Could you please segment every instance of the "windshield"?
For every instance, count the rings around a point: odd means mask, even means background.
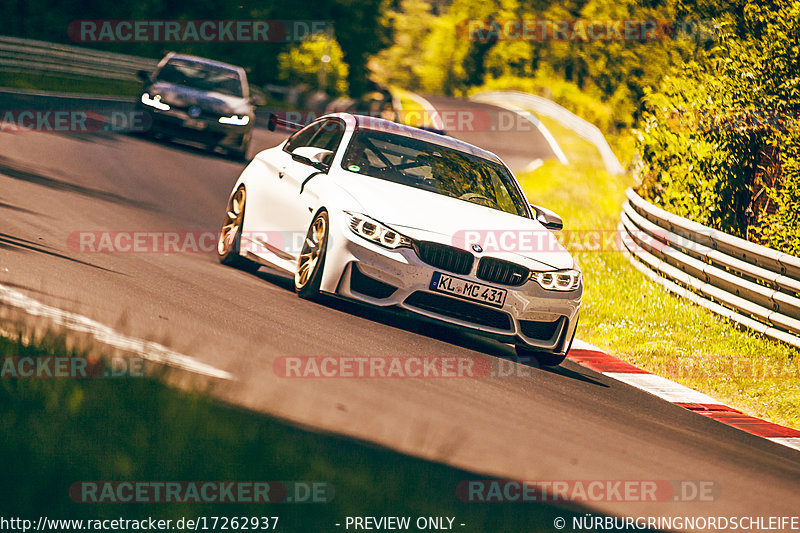
[[[513,178],[505,167],[498,163],[439,145],[391,133],[359,129],[354,134],[344,156],[342,166],[350,171],[433,192],[521,216],[527,216],[526,201],[513,183]]]
[[[156,80],[201,90],[217,92],[237,97],[243,97],[243,84],[237,71],[226,68],[216,67],[202,62],[180,59],[172,59],[166,63],[157,75]]]

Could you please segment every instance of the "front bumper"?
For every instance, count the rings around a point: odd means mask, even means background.
[[[167,111],[160,111],[139,103],[139,109],[149,115],[150,132],[159,133],[172,138],[199,143],[209,147],[219,146],[227,149],[240,150],[244,148],[251,138],[252,122],[245,126],[240,126],[218,123],[219,117],[213,116],[202,116],[194,119],[181,109],[171,109]]]
[[[564,353],[574,333],[582,298],[583,286],[569,292],[546,291],[534,281],[528,281],[518,287],[491,283],[477,277],[476,273],[478,261],[474,261],[471,272],[464,275],[454,274],[427,264],[410,247],[391,250],[376,245],[352,233],[344,222],[336,223],[332,222],[321,290],[373,305],[386,307],[395,306],[421,316],[503,341],[550,353]],[[430,286],[434,272],[441,272],[462,279],[505,290],[507,294],[503,307],[499,308],[432,290]]]

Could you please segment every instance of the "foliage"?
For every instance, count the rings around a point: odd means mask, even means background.
[[[348,93],[348,65],[344,62],[342,50],[335,38],[324,34],[317,34],[309,37],[278,55],[279,79],[293,85],[304,84],[321,89],[329,94],[341,96]],[[328,63],[323,61],[327,55]]]
[[[800,2],[796,0],[778,0],[766,5],[751,3],[745,5],[740,20],[730,15],[717,19],[720,33],[717,47],[678,67],[645,97],[646,108],[638,144],[643,163],[641,192],[649,199],[671,211],[716,228],[748,238],[796,255],[800,253],[800,187],[800,128],[798,124],[800,105]]]
[[[425,38],[436,18],[431,13],[431,5],[424,0],[402,0],[401,11],[389,10],[385,16],[387,25],[393,29],[394,42],[392,46],[381,50],[371,62],[370,66],[378,78],[388,85],[394,85],[401,86],[409,90],[417,90],[421,88],[419,82],[424,75],[420,70],[420,59],[425,53]]]
[[[638,116],[640,99],[648,87],[657,84],[668,67],[688,56],[704,43],[657,32],[658,40],[572,39],[561,41],[534,37],[517,39],[504,37],[492,31],[505,21],[674,20],[677,10],[672,1],[657,9],[632,0],[620,3],[607,0],[562,3],[526,2],[515,0],[455,0],[446,11],[435,16],[422,0],[403,0],[398,11],[392,13],[389,21],[394,35],[393,44],[374,58],[373,63],[381,81],[421,91],[460,95],[482,88],[531,88],[533,92],[546,95],[550,84],[555,99],[575,112],[588,112],[585,118],[598,119],[600,128],[611,131],[631,126]],[[584,94],[596,101],[600,110],[596,114],[585,101]]]

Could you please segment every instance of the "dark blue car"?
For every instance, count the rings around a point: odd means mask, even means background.
[[[246,159],[254,122],[254,100],[251,96],[245,71],[240,67],[199,57],[170,53],[162,59],[154,72],[140,71],[139,76],[144,82],[138,104],[141,110],[149,115],[150,133],[165,138],[183,140],[201,144],[212,152],[221,147],[229,155],[238,159]]]

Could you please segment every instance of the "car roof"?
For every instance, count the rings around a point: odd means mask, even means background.
[[[500,158],[491,152],[457,139],[411,126],[401,124],[385,119],[364,115],[351,115],[355,120],[357,127],[377,131],[392,133],[428,142],[487,159],[502,164],[504,164]]]
[[[168,57],[168,59],[176,59],[196,62],[215,67],[222,68],[239,72],[244,72],[244,68],[234,65],[202,57],[183,54],[172,53]]]

